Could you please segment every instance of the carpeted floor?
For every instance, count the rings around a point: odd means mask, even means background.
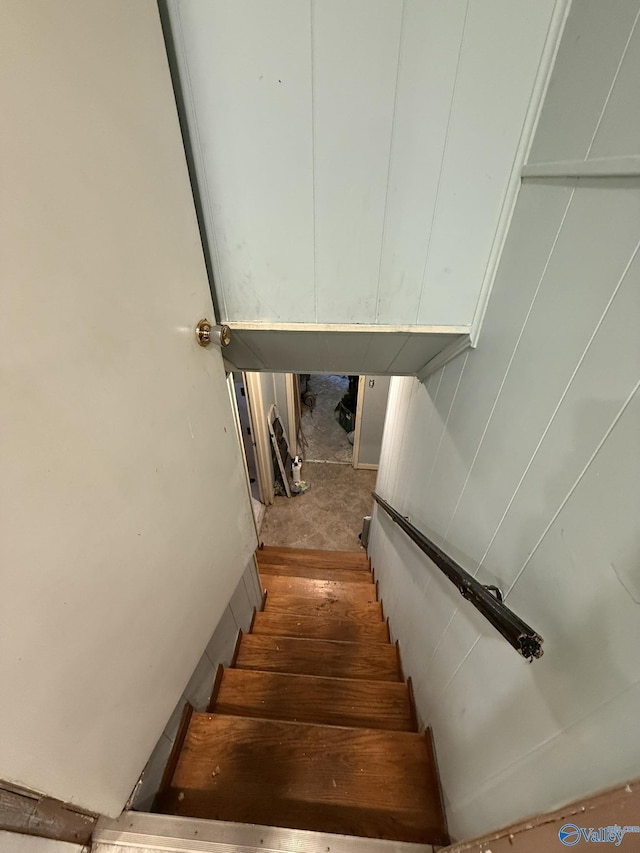
[[[276,497],[273,506],[267,507],[260,535],[260,541],[267,545],[334,550],[357,550],[361,548],[358,536],[362,529],[363,516],[371,514],[373,501],[370,493],[374,490],[377,472],[372,470],[354,470],[351,465],[305,462],[302,468],[302,479],[310,484],[308,491],[293,498]]]
[[[347,434],[337,421],[335,414],[335,408],[348,389],[348,378],[336,375],[311,375],[307,386],[316,397],[315,406],[311,412],[307,407],[302,406],[302,427],[307,443],[303,457],[311,462],[325,461],[351,463],[354,449],[347,438]]]

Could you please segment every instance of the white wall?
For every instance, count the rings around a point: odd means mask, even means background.
[[[523,184],[501,261],[478,350],[457,357],[422,385],[413,379],[393,379],[377,490],[484,583],[496,583],[505,590],[508,605],[545,637],[544,657],[530,665],[519,657],[379,510],[375,514],[370,547],[387,615],[400,640],[406,672],[413,677],[421,719],[432,724],[452,834],[457,838],[470,837],[638,775],[640,753],[636,722],[640,717],[640,601],[638,508],[640,504],[640,346],[636,329],[640,312],[640,178],[530,180]],[[619,148],[609,135],[609,153],[638,153],[640,139],[629,134],[629,122],[637,121],[626,69],[639,67],[640,41],[630,35],[640,4],[620,1],[615,4],[574,3],[534,147],[549,161],[586,153],[591,141],[618,130]],[[569,152],[553,118],[565,113],[574,120],[562,119],[581,139]],[[587,86],[582,71],[597,56],[598,72]]]
[[[390,380],[390,376],[374,376],[368,375],[360,378],[356,432],[356,442],[354,446],[354,467],[364,467],[375,468],[379,463],[388,397]]]
[[[263,598],[255,562],[252,558],[236,588],[233,595],[212,635],[210,640],[159,740],[145,768],[135,794],[133,809],[140,811],[150,811],[177,734],[184,706],[187,701],[198,711],[207,710],[218,665],[230,667],[239,631],[248,632],[253,617],[254,609],[261,609]]]
[[[0,265],[0,433],[0,779],[102,814],[119,815],[258,543],[219,348],[202,349],[195,340],[194,325],[213,311],[156,0],[60,0],[6,0],[2,5],[0,99],[2,103],[0,223],[2,258]]]
[[[227,321],[466,325],[472,322],[554,8],[554,0],[325,0],[320,3],[284,0],[168,0],[213,265],[219,314]]]

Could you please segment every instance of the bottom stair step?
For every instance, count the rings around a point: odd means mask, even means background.
[[[158,811],[190,817],[271,825],[393,840],[437,844],[448,844],[432,756],[423,734],[354,729],[199,713],[193,716],[170,787],[160,796]]]
[[[299,722],[400,731],[416,731],[412,713],[407,683],[400,683],[333,678],[236,669],[226,669],[217,696],[210,710],[218,713]]]

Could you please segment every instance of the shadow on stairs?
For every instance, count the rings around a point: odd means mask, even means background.
[[[258,551],[258,565],[266,597],[264,610],[255,614],[249,635],[240,635],[231,669],[218,670],[208,713],[187,712],[153,810],[163,814],[419,844],[446,845],[448,841],[430,731],[419,734],[410,684],[403,679],[397,646],[392,644],[368,561],[363,553],[320,551],[265,547]]]

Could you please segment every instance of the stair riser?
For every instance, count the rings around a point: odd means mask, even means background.
[[[283,577],[265,574],[261,576],[262,585],[272,599],[283,597],[303,598],[308,601],[320,604],[328,604],[339,603],[351,605],[373,603],[377,601],[377,590],[375,584],[355,583],[344,583],[332,581],[292,577]]]
[[[245,669],[340,678],[364,679],[378,681],[402,681],[396,648],[389,644],[360,644],[252,635],[243,636],[235,666],[240,669]]]
[[[406,684],[389,682],[336,679],[251,671],[238,669],[226,670],[217,697],[210,706],[211,711],[238,716],[397,731],[417,731],[412,715],[409,692]]]
[[[354,583],[373,584],[373,577],[370,572],[362,569],[324,568],[317,568],[300,565],[296,566],[282,565],[259,562],[259,571],[262,576],[271,575],[282,577],[304,578],[308,579],[334,581],[345,583]]]
[[[306,565],[321,566],[339,566],[345,568],[369,568],[369,562],[365,552],[322,551],[311,549],[293,549],[270,546],[265,546],[257,552],[257,560],[278,560],[289,565],[300,562]]]
[[[295,615],[275,612],[258,612],[255,617],[252,633],[256,634],[302,638],[334,640],[338,641],[384,643],[390,641],[387,623],[379,620],[371,624],[361,623],[345,619],[336,619]]]
[[[367,624],[378,624],[384,619],[381,603],[363,604],[355,604],[340,602],[311,602],[305,597],[288,596],[279,598],[268,596],[264,612],[275,613],[283,613],[295,616],[300,615],[313,617],[346,618],[356,622]]]

